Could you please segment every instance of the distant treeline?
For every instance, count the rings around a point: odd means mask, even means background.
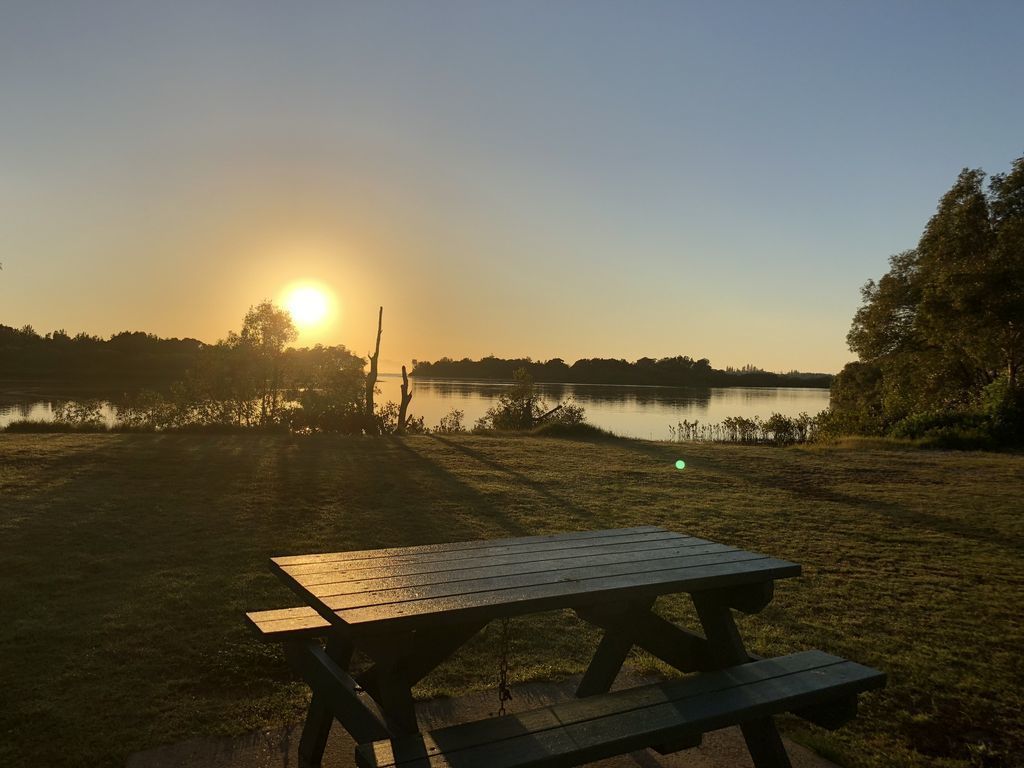
[[[0,324],[0,379],[36,380],[99,387],[133,385],[157,386],[180,380],[195,364],[202,351],[207,345],[195,339],[161,338],[149,333],[127,331],[115,334],[108,339],[83,333],[72,336],[61,329],[41,336],[30,325],[19,329]]]
[[[559,358],[541,362],[529,358],[506,359],[489,356],[480,360],[443,358],[435,362],[413,360],[412,375],[427,378],[513,380],[516,369],[525,368],[534,381],[561,383],[709,387],[794,387],[829,388],[833,378],[832,374],[791,372],[787,373],[773,373],[747,365],[740,369],[727,368],[723,370],[712,368],[708,359],[695,360],[687,356],[654,359],[647,357],[631,362],[621,359],[590,358],[578,360],[571,365]]]

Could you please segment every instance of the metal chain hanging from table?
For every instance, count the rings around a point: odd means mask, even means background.
[[[511,620],[504,617],[501,621],[501,628],[499,652],[499,674],[498,691],[499,705],[498,716],[506,715],[506,702],[510,701],[513,697],[508,680],[509,671],[510,637],[509,629]]]

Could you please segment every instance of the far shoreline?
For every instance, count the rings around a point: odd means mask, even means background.
[[[788,382],[784,384],[719,383],[703,385],[697,384],[634,383],[622,382],[572,381],[534,379],[534,383],[540,385],[565,386],[592,386],[634,388],[705,390],[742,388],[761,389],[830,389],[831,381],[822,384],[815,380],[804,383]],[[473,384],[514,384],[515,380],[511,378],[499,378],[423,375],[410,374],[410,378],[420,381],[458,382]],[[382,372],[378,375],[392,377],[401,377],[401,372]],[[823,374],[831,377],[833,374]]]

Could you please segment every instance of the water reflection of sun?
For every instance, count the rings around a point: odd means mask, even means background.
[[[330,289],[319,283],[308,281],[300,281],[286,287],[282,294],[281,302],[292,317],[293,321],[300,332],[319,328],[326,324],[333,316],[335,308],[335,299]]]

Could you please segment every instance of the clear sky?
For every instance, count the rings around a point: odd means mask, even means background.
[[[373,339],[377,305],[385,305],[384,359],[393,364],[441,356],[624,357],[687,355],[710,358],[713,364],[836,372],[851,356],[844,341],[863,281],[883,274],[889,254],[914,246],[938,199],[965,165],[1003,172],[1024,150],[1024,2],[909,2],[439,2],[36,2],[0,2],[0,324],[101,334],[133,329],[213,341],[238,328],[247,307],[303,278],[326,284],[339,300],[333,320],[298,341],[342,343],[365,355]]]

